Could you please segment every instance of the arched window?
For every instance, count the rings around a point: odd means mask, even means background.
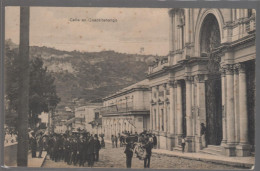
[[[211,52],[215,49],[220,46],[220,33],[219,26],[218,22],[216,18],[213,14],[208,14],[204,20],[201,31],[200,32],[200,48],[201,56],[202,56],[206,55]]]

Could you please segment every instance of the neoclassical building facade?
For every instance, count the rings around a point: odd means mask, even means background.
[[[97,108],[97,109],[102,117],[102,132],[104,135],[106,140],[111,140],[111,136],[118,136],[118,134],[121,134],[126,131],[133,134],[136,132],[139,133],[150,130],[150,115],[149,111],[150,103],[150,99],[149,80],[146,79],[142,81],[122,89],[119,91],[107,97],[103,98],[103,107]]]
[[[158,148],[172,150],[180,148],[181,139],[182,135],[186,137],[186,152],[206,152],[210,153],[210,150],[229,156],[250,156],[254,150],[255,86],[255,61],[256,55],[255,36],[255,10],[251,9],[210,9],[178,8],[169,10],[170,34],[170,48],[169,55],[162,59],[156,61],[149,67],[148,76],[151,91],[150,112],[150,126],[153,131],[158,137]],[[201,122],[206,126],[206,137],[207,147],[202,147],[201,130]]]

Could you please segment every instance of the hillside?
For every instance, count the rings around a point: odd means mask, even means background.
[[[41,57],[49,71],[53,73],[54,77],[56,78],[55,82],[58,94],[61,99],[59,106],[61,108],[71,103],[73,98],[80,99],[85,102],[94,101],[98,101],[103,97],[113,93],[122,88],[142,80],[145,79],[146,73],[148,69],[148,63],[154,60],[157,56],[120,53],[112,51],[93,52],[63,51],[52,48],[33,46],[30,49],[30,58]],[[10,43],[10,40],[5,43]],[[11,47],[14,47],[13,42]]]

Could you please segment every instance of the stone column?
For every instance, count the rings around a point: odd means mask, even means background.
[[[206,76],[203,74],[199,74],[195,76],[196,84],[197,85],[196,90],[196,97],[197,109],[196,107],[197,113],[197,119],[196,123],[197,123],[196,127],[198,134],[195,139],[195,144],[196,152],[199,152],[202,148],[202,142],[200,132],[200,124],[203,123],[206,125],[206,113],[205,88],[205,82]]]
[[[190,30],[189,25],[189,16],[190,18],[189,13],[190,9],[189,8],[185,8],[184,10],[185,18],[185,35],[184,33],[185,37],[185,41],[183,42],[188,43],[190,42],[189,37],[189,28]]]
[[[183,134],[183,126],[182,128],[183,124],[182,126],[183,122],[182,124],[183,120],[182,105],[182,94],[181,90],[182,91],[181,83],[178,79],[177,84],[177,100],[176,104],[177,103],[176,107],[177,117],[177,132],[178,140]]]
[[[150,86],[150,130],[153,130],[153,109],[152,104],[153,106],[152,102],[153,98],[152,93],[152,89]]]
[[[153,118],[152,116],[153,122],[153,131],[157,130],[156,129],[156,117],[155,108],[154,110],[155,106],[154,104],[152,108]]]
[[[192,94],[191,83],[191,78],[192,77],[188,76],[185,78],[186,88],[186,122],[187,132],[187,136],[192,136],[192,123],[191,119],[192,115],[191,116],[192,109],[191,111],[192,105],[191,107],[192,100],[192,96],[191,92]]]
[[[238,65],[234,65],[234,105],[235,121],[235,140],[237,145],[239,143],[240,135],[239,136],[240,129],[239,124],[240,126],[239,115],[239,80],[238,76],[239,78],[238,71]]]
[[[158,132],[160,128],[159,127],[160,118],[159,117],[159,102],[158,104],[159,100],[159,86],[156,86],[156,103],[157,101],[156,106],[156,129]]]
[[[156,103],[157,101],[156,110],[156,119],[157,117],[156,123],[157,137],[157,148],[160,148],[160,138],[159,134],[160,128],[160,118],[159,103],[159,85],[157,85],[156,88],[156,95],[157,99]]]
[[[186,144],[186,148],[187,152],[193,152],[193,142],[194,142],[192,134],[192,83],[191,85],[192,78],[191,76],[187,76],[185,79],[186,87],[186,125],[187,133]]]
[[[235,123],[234,104],[234,71],[233,64],[227,64],[226,74],[227,84],[227,102],[226,106],[227,122],[227,140],[226,153],[227,156],[235,156]]]
[[[237,148],[237,155],[240,156],[250,156],[250,150],[251,148],[248,142],[248,121],[247,102],[247,95],[246,80],[245,65],[242,63],[240,63],[239,68],[239,108],[240,114],[239,112],[240,120],[240,140],[239,145],[235,148]]]
[[[174,35],[173,37],[174,34],[173,27],[174,29],[173,24],[174,26],[173,17],[173,9],[171,9],[170,11],[169,9],[169,13],[168,11],[170,21],[169,22],[169,38],[170,36],[169,41],[170,51],[173,51],[174,49]]]
[[[163,114],[161,109],[164,109],[162,108],[164,107],[161,108],[160,105],[158,105],[159,107],[158,111],[159,109],[159,120],[160,118],[159,127],[159,131],[164,131],[162,130],[163,124],[163,120],[162,120],[164,112]],[[160,101],[161,104],[164,102]]]
[[[168,123],[167,118],[167,101],[166,103],[167,99],[167,94],[166,96],[167,90],[167,83],[164,83],[163,87],[164,85],[164,105],[163,110],[164,108],[164,114],[163,112],[164,116],[164,124],[163,122],[164,128],[164,132],[165,132],[169,131],[167,129],[167,121]]]
[[[168,136],[167,134],[168,138],[168,150],[173,150],[173,148],[175,145],[175,133],[174,135],[175,128],[174,130],[175,126],[174,119],[175,111],[174,113],[175,109],[175,104],[174,95],[175,97],[174,91],[175,87],[174,89],[174,81],[169,81],[168,85],[169,85],[170,94],[169,99],[169,112],[168,110],[169,119],[168,123],[169,125]]]
[[[192,116],[191,120],[192,118],[192,135],[195,136],[196,132],[196,121],[195,117],[196,119],[195,112],[196,114],[195,109],[195,89],[194,76],[192,79],[192,84],[191,82],[192,86],[191,84],[192,90],[192,98],[191,96],[192,100],[192,110],[191,112]]]
[[[225,146],[225,145],[227,142],[226,124],[226,90],[227,92],[226,87],[226,76],[225,67],[222,67],[221,70],[221,84],[222,88],[221,86],[222,98],[222,137],[223,135],[222,139],[221,146]]]
[[[170,117],[169,116],[170,120],[169,118],[170,130],[168,131],[172,134],[174,134],[174,109],[175,111],[174,105],[175,101],[174,100],[174,89],[173,85],[174,87],[174,82],[172,81],[169,83],[170,87],[170,99],[169,97],[170,105],[170,109],[169,113]]]

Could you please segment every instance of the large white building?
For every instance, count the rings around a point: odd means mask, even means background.
[[[151,89],[151,99],[150,108],[151,128],[158,138],[158,148],[171,150],[180,148],[181,136],[186,136],[186,150],[189,152],[207,152],[209,149],[227,156],[249,156],[254,149],[254,137],[255,129],[254,125],[255,117],[255,61],[256,55],[255,36],[255,10],[249,9],[205,9],[180,8],[169,10],[170,32],[170,49],[168,57],[154,62],[149,68],[148,78]],[[206,141],[209,146],[203,149],[201,141],[200,124],[203,123],[206,125]]]
[[[104,98],[103,107],[99,108],[100,113],[102,116],[102,128],[106,139],[110,140],[112,135],[118,135],[118,133],[122,133],[124,131],[128,131],[134,133],[136,132],[139,133],[143,132],[145,130],[150,130],[150,120],[149,116],[150,104],[150,93],[148,84],[149,82],[147,79],[130,86],[123,89],[109,96]]]

